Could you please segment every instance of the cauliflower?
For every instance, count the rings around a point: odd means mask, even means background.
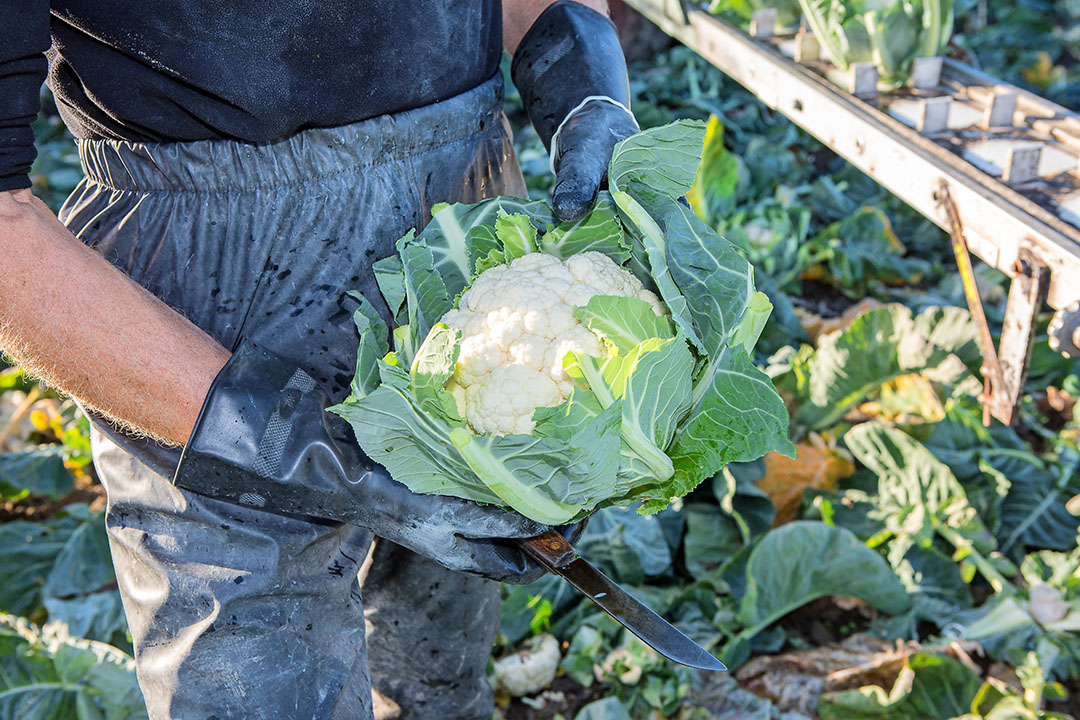
[[[584,222],[558,222],[549,204],[506,196],[433,208],[432,220],[419,232],[411,229],[396,242],[397,254],[375,262],[375,278],[397,325],[391,334],[375,304],[354,292],[359,342],[349,396],[328,410],[348,420],[363,452],[413,492],[457,497],[513,510],[548,526],[573,523],[602,506],[642,501],[641,513],[656,513],[734,460],[753,460],[773,450],[794,458],[795,446],[787,439],[789,414],[768,376],[752,364],[753,350],[771,309],[768,297],[754,290],[753,269],[737,250],[678,201],[692,186],[705,131],[701,122],[682,120],[629,137],[611,157],[609,190],[601,191]]]
[[[582,252],[563,261],[551,255],[533,252],[483,272],[460,298],[457,308],[445,314],[441,322],[462,332],[458,365],[449,387],[463,416],[475,432],[488,435],[531,434],[534,428],[532,417],[535,408],[557,406],[569,397],[574,383],[563,371],[563,358],[568,352],[599,357],[602,352],[599,337],[578,321],[573,311],[598,295],[630,296],[648,302],[658,316],[666,313],[661,301],[634,276],[600,252]]]
[[[511,696],[517,697],[531,695],[549,686],[555,678],[561,658],[558,640],[551,635],[545,633],[530,639],[522,651],[495,661],[494,670],[496,688]]]

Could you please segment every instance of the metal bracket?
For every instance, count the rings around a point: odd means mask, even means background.
[[[833,83],[844,81],[834,73],[829,79],[824,64],[800,65],[784,55],[789,48],[803,56],[793,41],[785,45],[753,39],[736,27],[700,9],[700,0],[689,4],[688,25],[672,20],[661,0],[624,0],[673,37],[756,94],[764,103],[782,113],[925,216],[948,230],[948,224],[934,197],[937,177],[948,179],[952,198],[964,219],[967,244],[972,254],[1009,275],[1021,247],[1031,247],[1052,270],[1048,302],[1054,308],[1066,307],[1080,298],[1080,286],[1072,279],[1080,277],[1080,229],[1025,195],[1036,186],[1028,182],[1012,186],[974,166],[944,141],[953,135],[929,137],[887,112],[881,105],[855,98]],[[1080,116],[945,57],[938,95],[946,92],[975,109],[990,104],[992,92],[1016,92],[1018,120],[1030,115],[1054,122],[1053,137],[1063,145],[1072,137],[1080,144]],[[1027,137],[1036,137],[1024,127],[1008,131]]]
[[[1040,262],[1028,248],[1022,248],[1013,268],[1016,273],[1011,281],[1003,327],[999,344],[999,357],[1006,386],[999,390],[995,388],[991,400],[991,414],[1007,425],[1011,424],[1019,406],[1030,363],[1035,335],[1037,316],[1047,299],[1051,273],[1048,266]]]
[[[1048,327],[1049,341],[1050,348],[1068,358],[1080,357],[1080,300],[1066,307],[1059,309],[1055,314]]]
[[[1036,258],[1029,248],[1021,248],[1012,269],[1014,274],[1010,287],[999,348],[995,348],[976,283],[972,264],[958,210],[950,195],[947,182],[942,180],[935,195],[939,205],[944,207],[948,215],[952,245],[961,277],[966,299],[978,332],[978,342],[983,359],[984,392],[978,397],[983,406],[983,423],[989,427],[992,416],[1006,425],[1012,425],[1016,417],[1030,363],[1034,341],[1037,315],[1046,301],[1050,282],[1050,268]]]

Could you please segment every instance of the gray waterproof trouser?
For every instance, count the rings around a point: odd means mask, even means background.
[[[152,720],[370,718],[373,689],[399,707],[402,718],[491,718],[493,705],[484,670],[498,622],[498,584],[451,571],[358,527],[265,513],[189,493],[170,484],[179,453],[94,426],[92,457],[108,496],[107,520],[113,560],[134,644],[139,678]],[[501,106],[501,77],[439,104],[338,128],[307,130],[280,142],[260,146],[228,141],[145,144],[90,140],[79,144],[86,177],[62,209],[59,217],[80,239],[229,348],[241,334],[302,366],[335,399],[346,396],[358,343],[346,290],[359,289],[382,309],[370,264],[393,253],[395,239],[426,222],[436,202],[470,202],[495,194],[526,194]]]

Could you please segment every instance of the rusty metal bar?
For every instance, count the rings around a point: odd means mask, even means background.
[[[977,339],[984,362],[982,372],[984,379],[984,393],[979,397],[983,405],[983,423],[989,427],[993,406],[992,399],[996,393],[1007,387],[1005,378],[985,314],[958,211],[950,195],[948,184],[944,180],[939,183],[936,195],[939,204],[945,209],[950,225],[950,237],[966,300],[978,333]]]
[[[998,356],[1005,383],[994,389],[988,404],[992,415],[1008,426],[1018,417],[1018,411],[1031,360],[1038,314],[1044,305],[1049,284],[1050,270],[1032,254],[1025,251],[1017,262],[1016,273],[1010,286],[1004,322],[1000,339]]]

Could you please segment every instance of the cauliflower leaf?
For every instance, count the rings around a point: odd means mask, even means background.
[[[613,198],[607,191],[601,191],[591,211],[583,218],[574,222],[564,222],[546,232],[540,240],[540,251],[564,260],[574,255],[586,252],[599,252],[606,255],[619,265],[625,264],[630,256],[630,249],[618,218]]]

